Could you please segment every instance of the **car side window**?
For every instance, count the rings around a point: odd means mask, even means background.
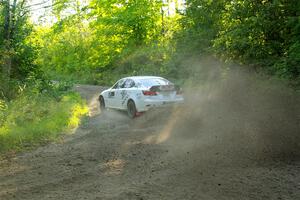
[[[116,83],[115,84],[112,88],[113,89],[117,89],[121,87],[122,87],[122,86],[124,83],[125,79],[122,79],[120,80]]]
[[[135,84],[133,80],[131,79],[126,79],[126,80],[122,86],[120,87],[123,88],[131,88],[135,86]]]

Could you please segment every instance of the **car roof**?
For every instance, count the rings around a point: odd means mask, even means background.
[[[123,79],[130,79],[137,80],[146,79],[150,79],[157,78],[164,79],[164,78],[156,76],[132,76],[130,77],[126,77]]]

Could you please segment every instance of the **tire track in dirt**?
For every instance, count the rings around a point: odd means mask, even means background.
[[[20,199],[24,200],[59,199],[117,199],[124,200],[191,199],[215,200],[230,199],[300,199],[300,168],[299,161],[266,161],[256,160],[252,151],[239,152],[220,136],[215,128],[203,131],[205,119],[198,121],[189,113],[181,108],[173,110],[161,110],[147,113],[139,118],[132,120],[127,117],[125,113],[111,110],[104,112],[99,111],[97,98],[99,94],[105,87],[78,85],[74,88],[86,99],[90,109],[90,118],[70,136],[66,136],[61,143],[53,143],[30,152],[20,154],[9,161],[0,161],[0,199]],[[189,129],[183,128],[188,119]],[[178,114],[184,117],[177,118]]]

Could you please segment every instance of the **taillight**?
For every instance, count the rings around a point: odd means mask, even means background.
[[[146,96],[154,96],[158,94],[154,91],[143,91],[143,94]]]

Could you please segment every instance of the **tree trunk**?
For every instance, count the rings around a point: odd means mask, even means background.
[[[10,0],[6,0],[5,8],[4,25],[4,36],[3,34],[5,52],[3,65],[2,68],[3,76],[4,78],[9,80],[10,76],[11,66],[11,57],[10,53],[11,43],[11,30],[10,32],[11,26],[11,17],[10,4]]]
[[[10,0],[6,0],[5,6],[5,10],[4,14],[5,12],[4,21],[5,19],[4,24],[4,40],[8,40],[10,37],[10,30],[9,32],[10,28]]]
[[[12,52],[13,54],[12,42],[14,34],[16,21],[16,14],[17,0],[13,0],[12,8],[11,9],[10,0],[6,0],[4,23],[4,35],[5,53],[3,66],[2,73],[3,71],[3,75],[8,82],[10,79],[12,67]]]
[[[14,33],[16,26],[15,28],[16,24],[16,14],[17,0],[14,0],[13,3],[11,14],[11,22],[10,35],[11,39],[10,37],[11,40],[14,39]]]

